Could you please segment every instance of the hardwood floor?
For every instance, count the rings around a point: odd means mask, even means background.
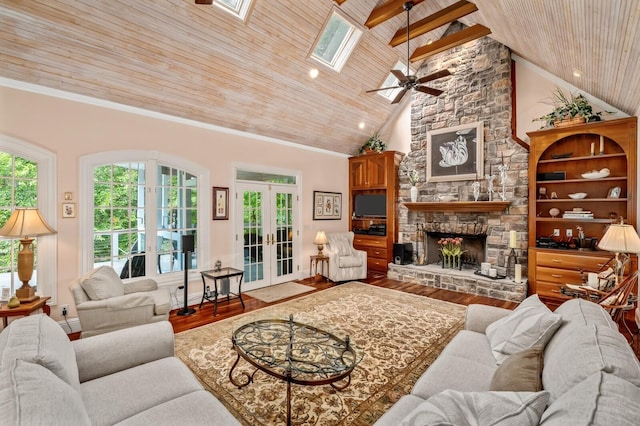
[[[172,311],[169,319],[176,333],[228,318],[264,307],[282,302],[283,300],[271,303],[266,303],[243,294],[245,304],[244,312],[239,299],[232,299],[228,302],[225,300],[218,304],[217,315],[213,317],[213,304],[206,301],[201,310],[195,305],[196,313],[188,316],[180,316],[176,315],[177,310]],[[393,289],[409,293],[421,295],[458,304],[465,305],[476,303],[502,307],[513,310],[518,304],[517,303],[445,290],[432,288],[420,285],[388,279],[385,275],[369,275],[366,280],[360,280],[371,285]],[[323,281],[317,282],[311,277],[297,282],[315,287],[317,291],[332,287],[336,284]],[[306,295],[311,293],[306,293],[284,300],[289,300]]]

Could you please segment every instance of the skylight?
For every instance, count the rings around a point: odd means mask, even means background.
[[[400,87],[395,89],[390,89],[376,92],[380,95],[386,98],[391,101],[395,98],[401,89]],[[387,77],[383,82],[380,88],[386,87],[390,87],[398,85],[399,81],[392,73],[389,73]],[[395,65],[393,69],[402,71],[404,75],[412,74],[412,70],[408,71],[406,65],[399,60]]]
[[[253,0],[215,0],[214,4],[219,7],[226,11],[235,15],[244,21],[246,18]]]
[[[334,9],[325,24],[322,31],[313,48],[311,58],[339,72],[340,72],[345,63],[357,44],[362,34],[361,30],[337,9]]]

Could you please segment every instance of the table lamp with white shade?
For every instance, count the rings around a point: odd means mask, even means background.
[[[18,252],[18,276],[20,281],[22,281],[22,286],[16,290],[16,295],[21,302],[29,302],[38,299],[33,288],[28,284],[32,277],[34,266],[33,237],[53,234],[57,232],[50,227],[42,217],[36,208],[17,208],[13,212],[5,224],[0,230],[0,236],[14,239],[18,238],[20,241]]]
[[[328,241],[326,235],[324,231],[318,231],[314,239],[313,243],[317,245],[318,245],[318,256],[323,256],[323,250],[324,246]]]
[[[599,249],[609,251],[615,253],[615,284],[617,288],[620,281],[620,277],[623,273],[625,264],[629,254],[635,254],[640,253],[640,238],[632,225],[628,224],[624,224],[622,217],[619,223],[613,223],[609,226],[601,240],[597,245]],[[621,262],[620,255],[623,255],[625,259]]]

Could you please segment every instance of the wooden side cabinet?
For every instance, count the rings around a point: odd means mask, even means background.
[[[394,239],[398,229],[398,221],[396,211],[398,192],[398,168],[403,155],[394,151],[387,151],[382,153],[368,154],[349,159],[350,182],[349,189],[349,209],[350,225],[349,229],[355,232],[354,247],[367,252],[367,265],[369,270],[387,273],[388,263],[393,262],[393,247]],[[385,213],[372,216],[359,214],[356,210],[356,201],[360,195],[376,195],[385,200]]]
[[[611,253],[597,250],[596,245],[604,234],[609,224],[622,218],[637,229],[636,217],[637,165],[637,117],[590,123],[569,127],[549,129],[528,133],[530,138],[528,227],[529,231],[529,275],[530,293],[538,293],[544,302],[555,307],[567,298],[559,292],[562,285],[569,284],[583,283],[584,274],[597,271],[612,257]],[[577,238],[580,232],[584,233],[584,239]]]

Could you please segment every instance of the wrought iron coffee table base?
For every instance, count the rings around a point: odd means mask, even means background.
[[[237,353],[237,357],[229,373],[229,381],[240,389],[252,383],[257,372],[262,371],[287,383],[286,403],[287,417],[287,425],[291,425],[291,384],[297,384],[311,386],[330,385],[340,392],[350,385],[352,372],[359,361],[347,335],[343,340],[332,334],[314,327],[295,322],[291,315],[288,321],[276,319],[256,321],[242,326],[235,331],[232,338],[233,347]],[[251,373],[239,372],[234,379],[234,372],[242,357],[256,369]]]

